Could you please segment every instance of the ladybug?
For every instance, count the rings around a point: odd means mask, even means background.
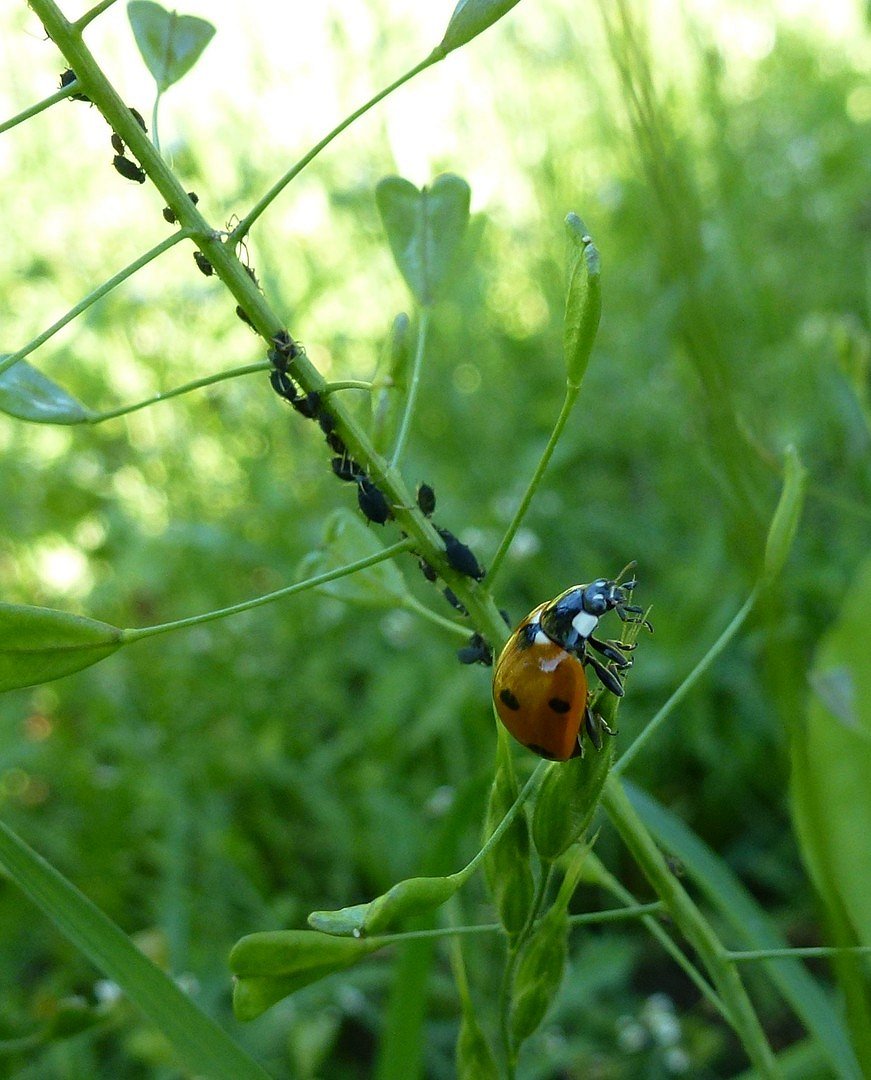
[[[549,760],[564,761],[583,754],[582,737],[584,729],[597,751],[602,745],[602,729],[614,735],[604,720],[590,709],[586,665],[590,666],[608,691],[621,698],[624,693],[621,676],[633,661],[626,655],[635,645],[594,637],[601,616],[614,609],[622,621],[639,624],[652,631],[640,608],[628,603],[628,595],[635,586],[634,579],[620,585],[620,577],[635,564],[630,564],[616,580],[601,578],[589,584],[572,586],[554,599],[538,606],[520,622],[500,655],[494,672],[493,699],[497,715],[512,735],[527,748]]]

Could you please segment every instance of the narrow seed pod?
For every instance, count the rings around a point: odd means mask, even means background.
[[[558,991],[563,978],[567,955],[568,922],[565,908],[560,904],[554,904],[543,917],[523,949],[517,969],[512,996],[510,1020],[513,1037],[516,1044],[520,1044],[537,1030]]]
[[[565,762],[555,762],[549,766],[538,793],[532,821],[532,841],[543,862],[553,862],[581,837],[590,824],[595,813],[613,760],[614,740],[608,739],[598,752],[572,758]]]
[[[525,926],[532,902],[534,887],[530,863],[529,825],[523,807],[504,834],[485,857],[485,875],[501,922],[510,936],[515,935]],[[485,838],[492,834],[514,804],[520,792],[513,771],[507,741],[503,737],[498,744],[496,771],[491,789],[485,821],[484,834]]]
[[[441,877],[421,877],[406,879],[397,883],[386,893],[370,902],[362,926],[363,933],[370,935],[379,934],[395,928],[413,916],[438,908],[462,886],[463,879],[456,875]]]

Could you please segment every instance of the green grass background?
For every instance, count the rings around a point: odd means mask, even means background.
[[[642,642],[619,726],[627,743],[690,669],[747,596],[779,488],[778,459],[794,442],[811,474],[806,513],[780,589],[632,767],[631,779],[679,814],[745,882],[794,945],[829,940],[790,824],[788,734],[810,699],[807,668],[868,550],[871,171],[867,25],[860,5],[833,5],[830,24],[777,5],[650,6],[652,99],[634,111],[620,65],[643,87],[644,55],[595,6],[523,2],[504,22],[352,131],[309,169],[253,230],[250,262],[317,364],[334,379],[370,376],[395,313],[410,306],[380,230],[372,192],[379,177],[399,170],[419,184],[448,169],[473,184],[473,222],[461,267],[436,317],[405,475],[435,485],[439,521],[471,543],[486,565],[539,456],[562,401],[563,216],[580,212],[603,254],[604,318],[579,405],[496,590],[513,619],[567,586],[639,561],[638,601],[652,605],[656,636]],[[451,870],[475,850],[494,751],[488,672],[458,665],[454,640],[407,614],[355,608],[312,593],[211,626],[139,643],[86,672],[0,700],[0,809],[9,823],[172,971],[191,980],[202,1005],[231,1025],[226,951],[243,932],[303,924],[307,912],[366,900],[439,858]],[[287,413],[258,374],[94,428],[43,429],[0,416],[0,570],[4,600],[77,610],[119,626],[147,625],[217,608],[290,582],[334,507],[352,505],[353,491],[334,482],[317,432]],[[325,129],[433,47],[408,5],[328,6],[321,33],[275,44],[252,29],[233,66],[204,60],[168,98],[161,134],[174,166],[216,225],[247,208],[305,148],[305,77],[325,67],[336,99]],[[114,174],[105,122],[83,103],[64,103],[1,138],[1,349],[16,350],[93,287],[166,234],[157,195]],[[734,1075],[744,1056],[675,967],[640,929],[624,927],[573,937],[570,975],[551,1019],[524,1060],[524,1076],[662,1077],[675,1071],[649,1017],[651,993],[673,1002],[693,1077]],[[182,244],[29,358],[91,407],[110,407],[263,355],[220,285],[201,277]],[[360,968],[304,991],[237,1034],[279,1077],[367,1077],[377,1072],[394,961],[382,955]],[[98,976],[10,886],[0,883],[0,1040],[26,1036],[70,994],[96,1001]],[[92,1030],[0,1061],[20,1077],[176,1077],[161,1038],[120,1005]],[[0,88],[6,116],[52,91],[63,64],[24,11],[4,14]],[[445,955],[417,956],[426,981],[425,1075],[450,1077],[458,1011]],[[146,81],[122,63],[129,35],[120,5],[95,26],[92,46],[143,114],[150,108]],[[776,1048],[803,1036],[770,985],[746,972]],[[603,827],[596,853],[639,895],[645,890],[613,834]],[[420,599],[449,613],[407,558],[402,568]],[[492,918],[480,882],[463,901],[466,920]],[[220,39],[233,29],[206,8]],[[643,1044],[620,1033],[638,1022]]]

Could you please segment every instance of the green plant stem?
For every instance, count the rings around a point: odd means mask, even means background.
[[[77,32],[81,32],[92,21],[115,4],[118,0],[102,0],[90,9],[72,24],[74,28]]]
[[[245,228],[237,229],[229,238],[211,227],[130,112],[73,26],[66,20],[54,0],[32,0],[30,4],[86,91],[112,128],[123,139],[185,231],[211,263],[217,276],[250,318],[264,342],[271,343],[273,336],[286,325],[256,286],[235,252],[235,241],[244,235]],[[456,595],[469,613],[471,629],[481,632],[495,649],[501,646],[509,633],[491,596],[482,586],[453,569],[447,561],[443,542],[430,521],[424,517],[400,475],[375,450],[367,434],[338,396],[330,400],[337,431],[354,460],[362,464],[393,507],[397,527],[409,537],[415,551],[436,569],[441,579]],[[327,382],[303,352],[294,360],[294,377],[306,392],[323,390]],[[368,104],[368,108],[407,79],[443,57],[444,51],[437,47],[432,55]]]
[[[662,853],[631,804],[618,780],[612,773],[605,785],[602,798],[602,805],[644,875],[665,904],[672,919],[702,961],[727,1009],[727,1015],[747,1054],[761,1077],[776,1080],[780,1074],[773,1054],[761,1025],[735,967],[730,961],[715,932],[669,868]]]
[[[658,942],[720,1015],[731,1023],[727,1007],[698,969],[665,930],[658,920],[649,915],[645,915],[640,919],[645,928]],[[594,870],[598,882],[614,896],[629,906],[637,903],[634,896],[604,866],[598,858],[591,852],[588,858],[588,865]],[[660,900],[659,912],[667,914],[665,907]]]
[[[488,853],[499,841],[511,824],[529,797],[541,782],[548,763],[542,760],[537,765],[518,795],[514,803],[474,857],[463,869],[450,876],[466,881],[480,865]]]
[[[648,917],[664,911],[664,906],[660,900],[646,904],[633,903],[623,907],[603,910],[598,912],[584,913],[568,916],[568,922],[571,927],[614,923]],[[406,931],[384,936],[384,940],[399,942],[419,938],[441,938],[495,933],[504,934],[504,928],[499,922],[466,926],[450,926],[421,930]]]
[[[60,101],[67,99],[73,93],[77,91],[79,82],[75,81],[63,87],[48,97],[27,108],[6,121],[0,123],[0,135],[36,115]]]
[[[577,398],[580,387],[568,384],[561,410],[543,453],[512,520],[508,527],[492,560],[488,572],[488,583],[490,588],[498,572],[542,479]]]
[[[412,596],[408,596],[403,602],[403,607],[407,610],[412,612],[453,634],[461,636],[464,640],[469,638],[469,625],[462,625],[436,613]]]
[[[774,949],[750,950],[728,950],[725,954],[731,962],[739,962],[780,959],[848,957],[852,956],[858,959],[871,955],[871,946],[823,946],[819,947],[802,947]]]
[[[620,775],[657,731],[674,709],[680,703],[738,632],[753,608],[762,589],[758,584],[752,590],[744,604],[711,647],[622,755],[617,760],[611,770],[611,775]]]
[[[233,230],[230,239],[234,244],[244,239],[257,219],[292,180],[324,149],[340,134],[355,121],[394,91],[430,66],[442,59],[445,54],[437,49],[418,64],[405,73],[344,119],[292,166],[254,206]]]
[[[122,640],[124,644],[191,626],[200,625],[259,607],[294,594],[305,591],[376,564],[410,549],[412,542],[408,539],[404,539],[368,557],[261,596],[221,609],[159,625],[140,628],[130,628],[122,630]]]
[[[153,248],[87,295],[57,321],[26,345],[0,362],[0,374],[34,351],[84,311],[149,263],[190,235],[186,230],[182,229]]]
[[[397,467],[406,445],[417,400],[430,318],[430,308],[424,307],[420,312],[417,340],[410,381],[406,397],[405,405],[391,460],[391,467]]]
[[[99,413],[89,419],[88,422],[94,424],[123,416],[155,404],[225,380],[253,373],[272,369],[272,364],[268,361],[262,361],[221,372],[192,381],[168,391],[162,392],[136,403]]]
[[[325,384],[322,394],[327,395],[337,391],[349,389],[356,389],[371,392],[374,385],[371,381],[357,380],[339,380],[341,381],[329,382]]]

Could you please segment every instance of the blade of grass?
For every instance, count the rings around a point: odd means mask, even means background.
[[[0,864],[19,888],[34,902],[60,931],[109,978],[118,984],[128,997],[155,1025],[172,1045],[180,1061],[193,1073],[214,1080],[268,1080],[268,1074],[252,1059],[162,971],[137,949],[129,937],[72,884],[4,824],[0,822]]]
[[[625,786],[630,801],[658,842],[683,863],[687,873],[747,946],[755,950],[783,949],[788,945],[766,914],[722,860],[675,816],[648,795],[627,782]],[[766,970],[783,996],[824,1050],[829,1062],[840,1080],[860,1080],[862,1074],[843,1024],[828,995],[797,959],[765,960]]]

